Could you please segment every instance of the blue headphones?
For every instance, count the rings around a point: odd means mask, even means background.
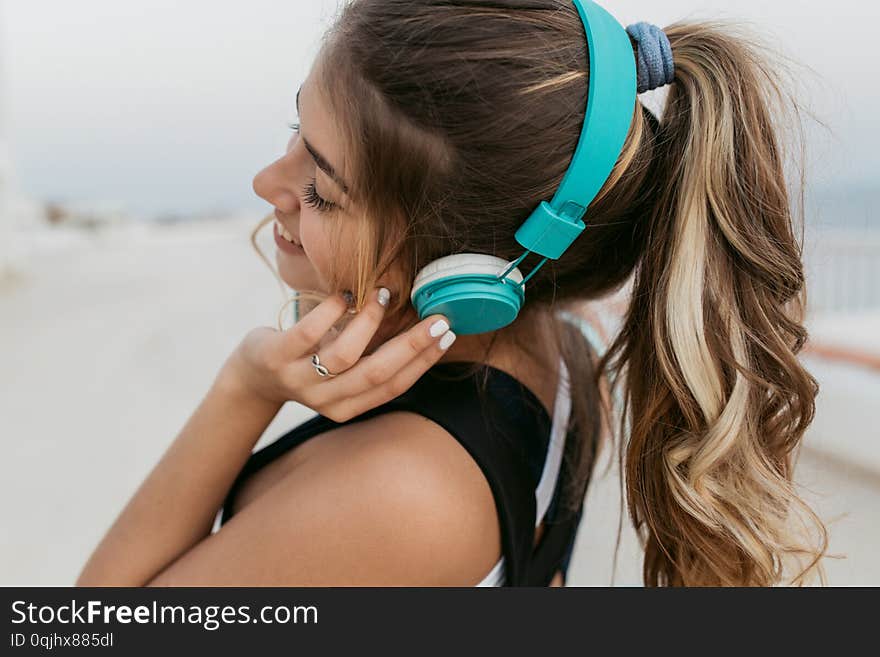
[[[444,314],[455,333],[462,335],[482,333],[497,330],[513,322],[525,302],[524,285],[549,258],[558,259],[586,227],[582,220],[587,208],[607,180],[621,152],[631,124],[637,93],[637,67],[632,44],[626,30],[612,15],[591,0],[572,0],[584,24],[590,56],[589,92],[585,118],[576,151],[560,186],[551,202],[543,201],[515,233],[515,238],[526,250],[517,260],[510,262],[492,255],[469,253],[454,254],[433,261],[418,271],[410,298],[421,320],[431,314]],[[544,257],[525,279],[517,267],[531,251]]]

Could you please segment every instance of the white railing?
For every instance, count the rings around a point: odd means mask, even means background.
[[[826,229],[809,231],[805,237],[804,254],[807,281],[809,313],[814,315],[835,312],[854,312],[880,308],[880,227],[876,230],[846,230]]]

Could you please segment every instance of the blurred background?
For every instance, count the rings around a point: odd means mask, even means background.
[[[251,191],[254,173],[283,153],[295,115],[294,94],[309,70],[322,33],[337,9],[337,1],[218,3],[205,1],[0,0],[0,448],[0,495],[3,517],[0,539],[0,585],[69,585],[113,519],[197,406],[226,356],[253,326],[274,325],[282,298],[276,281],[250,246],[250,230],[271,208]],[[805,117],[808,151],[805,256],[809,273],[811,342],[803,357],[821,385],[817,417],[806,439],[796,475],[802,492],[828,524],[835,559],[826,563],[831,585],[880,584],[880,566],[874,557],[880,547],[880,423],[870,415],[880,400],[880,234],[871,202],[880,190],[880,139],[874,45],[879,7],[861,0],[838,0],[832,14],[821,2],[742,0],[733,6],[719,0],[604,0],[604,4],[624,24],[645,20],[663,26],[680,19],[719,18],[748,22],[760,36],[794,60],[800,98],[815,118]],[[616,571],[613,567],[619,514],[618,473],[604,462],[587,498],[569,585],[641,584],[639,548],[625,518]],[[288,403],[260,440],[263,445],[313,413],[308,408]],[[275,248],[268,230],[258,241],[270,257]]]

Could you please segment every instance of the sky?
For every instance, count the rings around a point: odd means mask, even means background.
[[[194,213],[227,210],[263,211],[269,206],[252,192],[253,175],[281,154],[290,134],[286,122],[293,120],[295,91],[309,71],[322,33],[336,12],[337,0],[255,0],[233,3],[199,0],[0,0],[0,89],[6,105],[0,135],[5,133],[20,188],[29,196],[43,200],[114,202],[135,216]],[[719,18],[745,21],[774,46],[798,62],[802,100],[828,128],[810,123],[810,180],[817,186],[843,189],[853,186],[880,186],[880,138],[876,129],[879,88],[874,47],[880,5],[862,0],[838,0],[831,5],[810,0],[743,0],[733,3],[710,0],[606,0],[602,3],[624,24],[645,20],[663,26],[683,18]]]

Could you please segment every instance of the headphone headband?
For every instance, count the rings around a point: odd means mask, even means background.
[[[420,270],[413,285],[411,299],[421,319],[432,313],[445,314],[457,334],[473,334],[497,330],[515,320],[525,301],[525,284],[549,258],[558,259],[586,227],[581,218],[610,175],[624,145],[635,109],[637,73],[635,53],[627,31],[606,11],[590,0],[573,0],[584,25],[589,51],[589,89],[584,121],[579,141],[567,171],[551,202],[543,201],[515,233],[515,240],[527,250],[515,261],[499,265],[499,258],[486,254],[459,254],[447,256],[427,265]],[[525,278],[516,267],[533,251],[544,258]],[[500,265],[504,270],[493,274]]]
[[[525,248],[547,258],[558,259],[586,227],[581,218],[609,177],[624,145],[631,123],[637,95],[637,70],[632,44],[626,30],[611,14],[591,0],[572,0],[583,22],[589,50],[589,87],[586,111],[580,138],[568,169],[551,202],[543,201],[517,231],[514,238]]]

